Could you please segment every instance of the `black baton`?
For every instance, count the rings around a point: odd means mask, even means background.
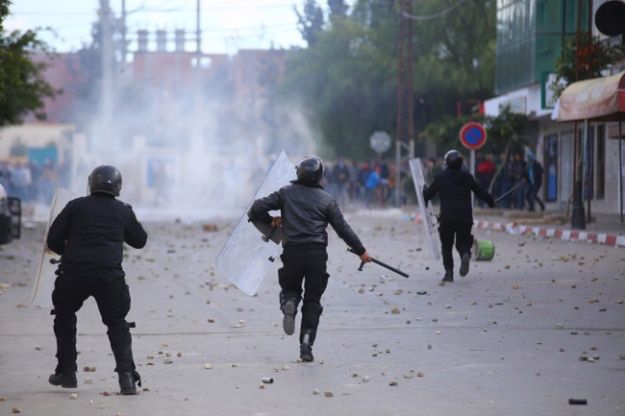
[[[498,198],[495,200],[495,204],[496,204],[505,198],[518,188],[519,185],[516,185],[510,189]]]
[[[372,257],[371,256],[371,261],[400,275],[406,278],[410,277],[409,276],[408,274],[398,269],[383,262]],[[364,266],[365,262],[361,262],[361,263],[358,269],[360,271],[362,271]],[[351,248],[348,248],[348,251],[357,255]]]

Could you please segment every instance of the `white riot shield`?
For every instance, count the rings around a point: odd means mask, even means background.
[[[281,247],[270,240],[266,242],[262,239],[263,235],[252,223],[248,222],[247,212],[254,200],[268,195],[286,185],[292,180],[296,179],[296,174],[294,166],[289,160],[286,154],[283,150],[267,174],[253,198],[248,205],[239,221],[217,257],[216,264],[218,270],[231,282],[250,297],[256,293],[266,275],[275,274],[277,269],[276,260]]]
[[[441,248],[439,236],[437,228],[438,222],[437,218],[432,209],[431,203],[426,207],[423,195],[423,189],[425,184],[421,160],[417,158],[409,161],[412,176],[418,201],[419,211],[422,219],[422,223],[425,229],[425,234],[427,243],[435,260],[439,260],[441,257]]]
[[[49,228],[54,220],[70,200],[74,199],[71,192],[62,188],[57,188],[51,205],[49,218],[44,237],[43,244],[43,248],[32,293],[31,303],[37,305],[44,307],[52,306],[52,292],[54,288],[55,274],[57,267],[56,261],[60,257],[48,249],[46,244]]]

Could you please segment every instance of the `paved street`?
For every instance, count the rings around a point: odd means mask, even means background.
[[[345,245],[331,232],[329,271],[332,277],[323,301],[325,308],[311,364],[298,363],[298,339],[282,334],[276,275],[267,277],[257,296],[247,297],[214,272],[214,261],[234,222],[217,220],[218,232],[205,232],[201,223],[182,224],[172,221],[146,224],[150,239],[145,251],[129,250],[125,265],[133,302],[129,320],[138,323],[133,335],[135,358],[144,381],[142,394],[134,397],[120,396],[110,347],[94,301],[89,300],[78,315],[79,389],[62,389],[48,385],[47,378],[55,367],[55,346],[49,310],[28,305],[44,226],[24,230],[22,240],[0,249],[0,282],[6,284],[0,299],[0,414],[11,414],[14,408],[25,415],[484,415],[625,415],[625,249],[479,230],[477,237],[494,241],[497,250],[493,262],[472,262],[470,275],[444,287],[438,286],[442,266],[431,259],[418,224],[403,220],[399,212],[373,213],[348,216],[371,254],[410,273],[407,280],[372,264],[357,272],[358,258],[345,252]],[[570,406],[569,398],[587,399],[587,406]],[[262,384],[263,377],[273,377],[273,384]]]

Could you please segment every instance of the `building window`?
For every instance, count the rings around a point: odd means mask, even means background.
[[[553,202],[557,201],[558,193],[558,134],[552,134],[545,137],[544,154],[545,189],[545,200],[548,202]]]
[[[597,126],[595,161],[595,199],[604,199],[605,195],[605,153],[606,133],[605,124]]]

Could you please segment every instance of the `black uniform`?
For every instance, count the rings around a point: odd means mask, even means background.
[[[436,176],[430,187],[426,187],[423,192],[424,199],[426,204],[437,194],[439,194],[440,203],[439,232],[441,240],[443,263],[446,271],[453,270],[453,261],[452,250],[455,235],[456,248],[460,255],[470,253],[473,240],[471,233],[473,222],[471,199],[471,191],[491,207],[495,205],[493,197],[477,183],[472,175],[464,170],[447,168]]]
[[[131,300],[122,265],[124,242],[135,248],[145,247],[147,235],[129,205],[120,202],[111,195],[103,193],[93,193],[89,196],[71,200],[57,217],[50,228],[46,242],[49,249],[61,255],[61,262],[58,269],[52,298],[55,312],[54,329],[57,341],[57,374],[76,371],[76,313],[89,296],[94,296],[103,321],[108,328],[108,336],[116,362],[116,373],[133,372],[135,368],[131,347],[131,337],[128,324],[125,319],[130,307]]]
[[[282,223],[283,266],[279,271],[279,282],[281,287],[280,302],[282,308],[287,300],[294,299],[296,306],[302,298],[302,283],[304,282],[300,344],[305,333],[309,334],[308,344],[312,346],[323,309],[320,300],[326,288],[329,276],[326,270],[327,254],[326,250],[328,238],[326,230],[329,223],[341,238],[352,248],[355,253],[361,255],[366,251],[359,239],[345,220],[333,196],[324,191],[321,186],[305,184],[295,180],[291,185],[286,186],[264,198],[254,201],[248,213],[250,220],[271,224],[272,218],[268,212],[274,210],[281,210]]]

